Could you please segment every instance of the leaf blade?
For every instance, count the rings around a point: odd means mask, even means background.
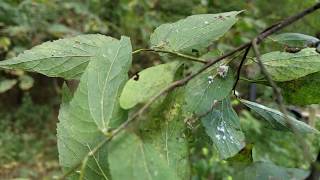
[[[186,104],[184,105],[185,111],[192,113],[199,114],[205,113],[212,105],[215,100],[218,101],[223,99],[229,95],[232,89],[234,83],[234,79],[233,74],[231,70],[227,70],[225,77],[221,77],[218,73],[219,65],[217,65],[209,70],[204,72],[193,79],[186,85],[186,94],[188,94],[188,97],[186,97]],[[209,77],[213,77],[211,83]]]
[[[286,81],[294,80],[307,75],[313,73],[320,71],[320,54],[316,52],[315,48],[306,48],[297,53],[293,53],[281,52],[277,51],[268,53],[261,56],[261,59],[268,72],[269,72],[273,80],[281,82]]]
[[[142,119],[138,127],[131,132],[126,132],[111,143],[109,147],[110,157],[110,166],[112,177],[115,179],[167,179],[190,179],[190,166],[188,158],[188,140],[182,136],[185,128],[181,110],[181,104],[183,100],[183,91],[178,90],[169,94],[167,98],[156,106],[153,106],[148,113],[141,117]],[[127,149],[131,150],[129,153]]]
[[[164,24],[158,27],[151,36],[150,40],[152,48],[158,48],[173,51],[180,51],[186,53],[191,53],[192,49],[196,49],[200,51],[209,46],[211,42],[218,39],[228,31],[237,20],[235,16],[242,11],[234,11],[230,12],[216,14],[203,14],[190,16],[177,22],[173,23]]]
[[[131,78],[126,84],[121,94],[120,99],[120,103],[121,107],[125,109],[129,109],[135,106],[136,104],[146,102],[147,100],[155,95],[170,84],[174,79],[175,72],[180,63],[180,62],[175,61],[173,62],[167,63],[151,67],[144,70],[138,73],[139,78],[136,81],[135,77]]]
[[[219,153],[221,158],[224,159],[231,157],[238,153],[245,145],[245,140],[243,132],[241,131],[240,122],[239,118],[232,108],[229,98],[227,98],[218,103],[220,104],[211,111],[208,115],[201,119],[202,124],[205,128],[207,135],[211,138],[212,142],[216,149]]]
[[[318,38],[311,36],[299,33],[282,33],[271,37],[272,40],[282,44],[287,45],[291,47],[307,47],[310,45],[314,44],[319,41],[320,41]]]
[[[277,129],[278,128],[289,130],[291,130],[287,124],[284,114],[276,110],[272,109],[260,104],[242,99],[240,101],[246,106],[248,107],[257,113],[270,123],[271,126]],[[304,133],[319,133],[317,130],[302,122],[297,120],[291,116],[288,116],[288,118],[291,123],[299,132]]]
[[[105,134],[111,126],[114,127],[122,122],[127,116],[127,111],[123,111],[119,106],[118,97],[125,82],[128,78],[127,72],[131,64],[131,46],[129,38],[123,36],[120,41],[117,40],[103,46],[105,52],[110,52],[112,58],[105,58],[102,53],[95,61],[91,61],[81,78],[79,86],[72,99],[70,93],[66,92],[59,114],[59,122],[57,130],[58,142],[59,158],[61,166],[66,170],[71,168],[77,164],[82,162],[83,158],[95,147],[106,138]],[[90,156],[84,171],[85,178],[90,179],[106,179],[109,175],[107,145],[103,145],[93,156]],[[104,109],[106,111],[111,112],[111,115],[102,119],[111,125],[105,128],[100,120],[95,119],[96,115],[92,113],[94,108]],[[97,85],[98,80],[94,78],[98,75],[103,81],[112,86],[112,89]],[[92,92],[97,92],[104,96],[107,96],[111,100],[104,103],[96,99],[102,96],[97,96]],[[106,69],[109,71],[96,72],[97,68]],[[109,80],[110,75],[118,77],[111,82]],[[117,60],[116,66],[112,66],[113,58]],[[79,175],[73,172],[73,177],[75,178]],[[118,53],[112,50],[118,48]],[[108,93],[113,93],[110,97]],[[116,55],[121,53],[121,56]]]
[[[40,45],[34,47],[30,50],[28,50],[18,56],[4,61],[0,61],[0,68],[9,69],[20,69],[33,72],[37,72],[45,75],[51,77],[61,77],[67,79],[79,79],[81,75],[86,68],[89,62],[94,59],[97,54],[103,54],[103,45],[115,41],[115,39],[103,35],[95,34],[91,34],[87,35],[81,35],[70,38],[61,39],[51,42],[46,42]]]
[[[88,90],[89,105],[91,114],[93,118],[98,126],[103,132],[107,132],[110,127],[116,127],[120,121],[123,118],[124,110],[121,109],[119,103],[119,97],[123,87],[128,79],[128,72],[131,64],[132,56],[131,54],[132,50],[131,46],[130,39],[126,37],[121,37],[121,41],[115,41],[111,43],[105,45],[105,49],[109,52],[108,56],[103,57],[103,54],[94,61],[91,62],[88,67],[88,79],[89,77],[88,86],[90,87]],[[114,105],[110,108],[110,104]]]

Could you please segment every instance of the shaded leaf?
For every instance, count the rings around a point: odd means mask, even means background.
[[[267,121],[272,128],[278,129],[291,130],[288,126],[285,118],[283,113],[279,112],[278,110],[272,109],[263,105],[254,102],[246,101],[248,100],[241,99],[240,101],[245,105],[257,113]],[[318,131],[301,121],[297,120],[291,116],[288,116],[288,118],[291,123],[299,132],[304,133],[318,133]]]
[[[133,107],[139,103],[145,102],[158,93],[170,84],[174,79],[175,73],[178,67],[181,63],[176,61],[151,67],[144,70],[138,73],[138,78],[134,76],[127,82],[124,88],[120,97],[120,103],[121,107],[125,109],[129,109]]]
[[[320,72],[310,74],[301,78],[295,80],[279,83],[279,85],[282,89],[283,94],[284,98],[288,103],[296,105],[320,104]]]
[[[190,168],[188,150],[188,143],[183,134],[185,129],[185,125],[183,119],[181,109],[181,104],[183,100],[183,92],[178,90],[169,94],[164,101],[152,107],[148,113],[143,116],[137,132],[126,133],[116,138],[109,146],[110,158],[109,158],[111,174],[113,179],[138,179],[136,180],[145,179],[190,179]]]
[[[291,168],[287,168],[279,166],[276,165],[272,163],[262,162],[256,162],[242,170],[241,170],[232,178],[236,179],[257,180],[268,180],[272,179],[279,180],[286,180],[301,179],[305,179],[308,175],[308,171],[303,170],[301,169]]]
[[[17,81],[18,80],[12,79],[13,80],[9,79],[4,79],[6,80],[1,80],[0,83],[0,93],[3,93],[9,90],[14,86],[16,85]]]
[[[281,52],[277,51],[268,53],[261,56],[261,60],[272,77],[273,80],[278,81],[287,81],[297,79],[306,75],[320,71],[320,54],[316,52],[314,48],[306,48],[296,53]]]
[[[311,36],[299,33],[283,33],[271,37],[272,40],[291,47],[307,47],[310,45],[312,45],[319,41],[320,41],[318,38]]]
[[[239,152],[245,145],[243,132],[241,131],[240,122],[239,118],[233,109],[230,102],[229,97],[220,102],[206,117],[202,118],[202,123],[208,135],[211,139],[215,147],[219,153],[221,158],[225,159],[233,156]]]
[[[123,133],[117,136],[110,144],[109,149],[110,156],[109,160],[110,164],[110,169],[113,179],[116,180],[130,179],[134,180],[147,179],[160,179],[158,180],[167,179],[176,179],[176,175],[173,170],[170,169],[166,162],[165,157],[160,154],[153,145],[148,143],[144,143],[142,139],[138,136],[133,133]]]
[[[51,77],[61,77],[67,79],[78,79],[86,68],[90,60],[94,59],[107,57],[109,52],[105,51],[104,52],[106,44],[111,44],[117,40],[103,35],[96,34],[94,35],[80,35],[75,37],[62,39],[51,42],[46,42],[40,45],[34,47],[30,50],[28,50],[16,57],[4,61],[0,61],[0,68],[11,69],[20,69],[28,71],[37,72],[45,75]]]
[[[225,77],[218,75],[219,71],[219,65],[216,65],[209,70],[202,73],[190,81],[186,86],[186,99],[185,110],[192,113],[200,114],[206,112],[212,105],[215,100],[219,101],[223,99],[230,94],[234,83],[234,79],[233,74],[231,70],[227,70]],[[220,65],[223,66],[225,65]]]
[[[184,100],[185,93],[184,88],[180,88],[168,94],[168,95],[161,104],[152,108],[149,114],[146,114],[144,118],[140,125],[140,133],[144,140],[149,143],[153,144],[165,158],[168,165],[171,169],[175,171],[179,179],[190,179],[190,167],[189,156],[188,141],[185,135],[186,125],[185,125],[182,107]]]
[[[192,53],[192,49],[196,49],[200,51],[207,47],[214,41],[218,39],[226,33],[232,26],[237,21],[236,16],[241,11],[234,11],[230,12],[216,14],[205,14],[193,15],[186,18],[173,23],[164,24],[158,27],[151,36],[151,40],[150,38],[152,48],[156,48],[173,51],[179,51],[187,53]]]

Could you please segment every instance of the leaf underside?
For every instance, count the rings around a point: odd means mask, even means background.
[[[239,100],[245,105],[251,109],[265,119],[272,128],[283,130],[291,130],[288,125],[286,120],[284,114],[278,111],[279,110],[272,109],[263,105],[253,102],[248,101],[243,99]],[[318,131],[303,122],[296,119],[291,116],[288,116],[288,119],[293,127],[298,131],[302,133],[318,133]]]

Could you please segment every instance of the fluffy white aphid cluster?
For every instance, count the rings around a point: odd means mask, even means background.
[[[223,65],[221,66],[219,66],[217,70],[217,72],[220,77],[225,78],[226,77],[228,72],[229,66]]]

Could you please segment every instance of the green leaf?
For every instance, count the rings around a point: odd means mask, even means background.
[[[276,165],[272,163],[262,162],[256,162],[242,170],[241,170],[232,178],[237,179],[258,180],[268,180],[272,179],[281,180],[305,179],[308,175],[308,172],[304,170],[300,169],[292,168],[287,168],[279,166]]]
[[[121,41],[114,41],[104,45],[105,48],[102,56],[97,56],[97,58],[88,65],[88,87],[90,87],[88,90],[88,97],[90,110],[92,117],[98,126],[103,132],[107,132],[110,127],[116,127],[120,121],[123,117],[123,111],[120,107],[119,98],[123,88],[128,78],[127,74],[131,66],[132,56],[132,49],[130,39],[126,37],[121,37]],[[105,57],[103,56],[105,52]]]
[[[223,99],[230,94],[234,83],[234,78],[232,72],[229,67],[226,73],[225,77],[219,75],[218,72],[220,68],[218,64],[209,70],[202,73],[190,81],[186,86],[186,95],[187,93],[186,99],[185,110],[192,113],[200,114],[204,113],[209,109],[210,109],[214,101],[216,100],[218,101]],[[221,64],[219,64],[223,67],[228,67]],[[212,77],[212,80],[208,79]]]
[[[156,149],[152,144],[148,143],[144,143],[142,139],[138,136],[133,133],[122,133],[115,138],[110,144],[109,149],[110,156],[109,160],[110,164],[110,169],[113,179],[116,180],[130,179],[134,180],[147,179],[153,180],[158,179],[160,180],[165,179],[176,179],[176,174],[169,167],[165,159]]]
[[[6,79],[5,80],[1,80],[0,83],[0,93],[3,93],[9,90],[14,86],[16,85],[17,81],[18,80],[12,79],[13,80]]]
[[[127,117],[127,112],[122,110],[119,105],[118,98],[124,84],[128,79],[127,75],[131,62],[131,51],[130,40],[126,37],[122,37],[121,40],[115,40],[111,43],[105,44],[103,52],[108,52],[108,58],[101,57],[95,60],[90,62],[87,69],[81,78],[79,86],[74,95],[73,99],[69,103],[70,97],[70,92],[65,93],[59,115],[59,122],[57,130],[58,142],[59,158],[61,166],[66,170],[77,164],[99,143],[106,138],[105,134],[110,128],[114,128]],[[104,179],[108,176],[108,168],[107,149],[105,145],[93,156],[89,158],[84,174],[86,179]],[[75,179],[78,175],[74,173]]]
[[[299,33],[283,33],[271,37],[272,40],[291,47],[307,47],[310,45],[314,44],[319,41],[320,41],[318,38],[311,36]]]
[[[66,99],[70,99],[70,93],[64,87],[63,98],[66,101],[61,105],[59,115],[59,122],[57,125],[57,136],[59,156],[59,163],[65,171],[67,171],[74,166],[82,161],[82,160],[97,144],[105,138],[104,134],[98,128],[91,116],[88,103],[87,84],[88,78],[86,72],[82,77],[78,88],[74,95],[74,97],[69,103]],[[108,170],[107,151],[106,147],[102,147],[95,155],[89,159],[84,173],[86,179],[102,179],[104,175],[108,177]],[[70,177],[70,179],[78,179],[78,173],[75,172],[81,169],[77,169]]]
[[[320,54],[316,52],[314,48],[306,48],[296,53],[281,52],[277,51],[268,53],[261,56],[261,59],[267,70],[275,81],[288,81],[300,78],[309,74],[314,73],[320,71]]]
[[[190,179],[190,168],[188,150],[188,143],[184,135],[185,126],[181,110],[181,105],[183,101],[183,92],[178,90],[169,94],[164,101],[151,108],[149,112],[142,117],[138,129],[136,133],[128,132],[115,138],[109,146],[109,153],[110,171],[114,180],[129,179],[160,179],[158,180],[167,179]]]
[[[241,131],[240,122],[239,118],[235,112],[232,108],[229,98],[226,98],[220,103],[206,116],[202,119],[202,123],[208,135],[211,139],[216,149],[219,153],[221,158],[224,159],[231,157],[238,153],[245,145],[243,132]]]
[[[94,35],[80,35],[75,37],[62,39],[51,42],[46,42],[31,49],[26,51],[18,56],[4,61],[0,61],[0,68],[11,69],[20,69],[33,72],[37,72],[45,75],[51,77],[61,77],[67,79],[78,79],[86,68],[90,60],[94,60],[100,58],[107,58],[110,52],[104,51],[106,47],[105,46],[112,43],[116,41],[116,39],[102,35],[96,34]]]
[[[159,65],[148,68],[138,73],[138,80],[137,77],[132,77],[126,84],[120,97],[120,103],[121,107],[125,109],[129,109],[140,103],[145,102],[158,93],[170,84],[174,79],[175,73],[178,67],[181,63],[176,61],[168,63]]]
[[[320,88],[319,90],[320,84],[320,72],[310,74],[301,78],[295,80],[279,83],[279,85],[282,89],[283,94],[284,98],[288,103],[296,105],[305,105],[316,104],[320,104]]]
[[[248,100],[241,99],[240,101],[245,105],[257,113],[267,121],[273,128],[277,129],[292,130],[288,127],[284,114],[278,111],[254,102],[246,101]],[[288,116],[289,122],[293,125],[295,129],[302,133],[319,133],[317,130],[313,128],[301,121],[297,120],[291,116]]]
[[[151,36],[150,40],[152,48],[154,48],[172,51],[178,51],[186,53],[192,53],[192,49],[196,49],[200,51],[209,46],[213,41],[218,40],[222,36],[235,24],[237,20],[236,15],[242,11],[233,11],[229,12],[217,14],[205,14],[193,15],[186,18],[173,23],[164,24],[158,27]]]

